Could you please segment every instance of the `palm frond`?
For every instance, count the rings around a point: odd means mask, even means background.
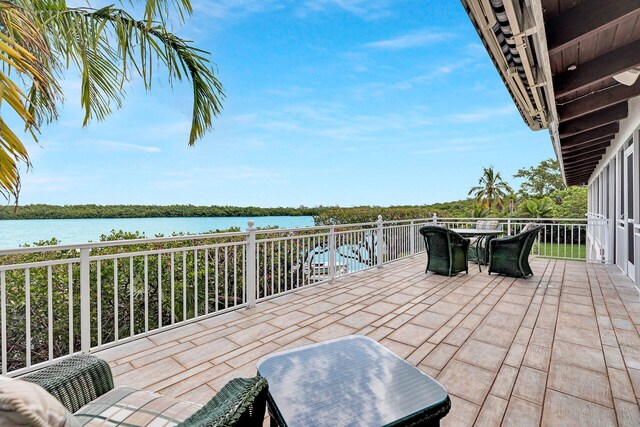
[[[193,89],[192,125],[189,140],[190,146],[212,128],[213,120],[221,111],[224,95],[221,84],[216,77],[211,63],[207,57],[208,53],[193,46],[188,42],[169,32],[161,25],[147,26],[148,22],[136,20],[123,10],[109,6],[98,10],[86,8],[75,8],[60,10],[49,8],[38,9],[47,30],[47,36],[55,51],[60,52],[67,62],[74,62],[82,72],[82,104],[85,109],[85,125],[93,118],[101,120],[111,112],[113,103],[117,108],[121,105],[125,82],[129,80],[131,72],[140,75],[147,90],[151,88],[154,62],[160,62],[166,69],[169,83],[186,80],[191,82]],[[158,0],[148,7],[157,8],[159,3],[165,3]]]
[[[169,83],[188,80],[193,86],[192,124],[188,142],[190,146],[212,128],[214,118],[221,112],[224,95],[221,84],[215,76],[214,65],[208,60],[208,53],[196,48],[167,30],[168,19],[175,11],[181,20],[192,13],[190,0],[128,0],[129,4],[144,3],[144,20],[136,20],[123,10],[110,6],[100,9],[87,7],[68,8],[65,0],[0,0],[0,103],[6,103],[15,111],[35,140],[41,124],[57,119],[57,107],[64,99],[57,79],[64,69],[76,67],[81,75],[81,105],[85,111],[83,125],[87,125],[92,119],[101,120],[123,104],[125,84],[136,75],[140,75],[147,91],[151,88],[154,63],[166,67]],[[0,193],[6,198],[17,197],[20,187],[19,163],[29,165],[28,152],[19,137],[5,123],[0,115]]]
[[[34,16],[27,10],[7,1],[0,1],[0,59],[1,63],[0,74],[0,104],[7,104],[25,124],[25,129],[35,138],[41,123],[52,120],[57,117],[57,103],[61,97],[60,90],[52,70],[55,60],[35,22]],[[16,200],[20,189],[20,177],[18,164],[23,163],[29,166],[29,156],[22,141],[0,116],[0,194],[8,200],[13,196]],[[31,82],[26,94],[17,82],[21,84],[25,81]]]

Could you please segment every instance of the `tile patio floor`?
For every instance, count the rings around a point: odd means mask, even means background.
[[[232,312],[150,336],[97,354],[111,363],[117,385],[130,385],[201,403],[211,398],[231,377],[255,375],[257,358],[276,351],[351,334],[368,335],[439,380],[448,390],[452,399],[452,411],[443,421],[443,426],[492,425],[521,426],[640,426],[640,298],[632,283],[613,267],[594,264],[537,259],[533,261],[534,277],[527,280],[478,273],[477,265],[470,266],[470,273],[450,278],[424,273],[425,260],[423,255],[386,265],[383,269],[367,271],[261,303],[255,309]]]

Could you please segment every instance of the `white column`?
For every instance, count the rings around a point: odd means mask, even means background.
[[[376,243],[377,265],[378,269],[383,267],[383,251],[384,241],[383,224],[383,220],[381,215],[379,215],[377,221],[377,234]]]
[[[246,282],[247,300],[247,308],[249,309],[255,307],[256,301],[257,262],[256,245],[256,229],[254,226],[255,222],[249,219],[247,231],[248,232],[247,243],[247,248],[246,267],[247,277],[245,278]]]
[[[90,311],[91,307],[90,302],[90,248],[82,248],[80,251],[80,323],[81,345],[81,351],[84,353],[89,353],[91,345],[91,330],[90,323],[91,315]]]
[[[335,226],[331,225],[330,229],[329,238],[329,280],[332,281],[334,280],[336,271],[336,247]]]

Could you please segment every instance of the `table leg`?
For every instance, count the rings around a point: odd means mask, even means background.
[[[482,236],[477,239],[476,240],[475,244],[476,248],[476,257],[480,273],[482,271],[481,268],[482,261],[480,258],[480,253],[479,246],[481,239],[482,241]]]

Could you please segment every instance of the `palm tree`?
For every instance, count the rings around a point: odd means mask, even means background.
[[[541,199],[530,199],[526,201],[523,205],[523,210],[526,216],[534,218],[544,218],[549,217],[552,213],[554,204],[552,200],[546,197]]]
[[[483,167],[483,174],[478,183],[479,185],[471,188],[468,195],[473,195],[477,201],[485,205],[489,211],[495,206],[497,208],[501,208],[507,195],[513,191],[509,185],[503,180],[500,172],[496,173],[493,166],[487,167]]]
[[[68,8],[65,0],[0,0],[0,105],[8,106],[24,124],[27,132],[36,142],[40,127],[57,119],[58,109],[64,98],[59,81],[65,70],[76,68],[81,77],[81,94],[80,103],[84,110],[83,126],[93,120],[102,120],[123,102],[125,85],[135,77],[140,77],[147,91],[151,88],[154,64],[164,66],[170,84],[179,81],[189,81],[193,88],[192,124],[188,142],[190,146],[211,129],[213,120],[220,112],[224,93],[206,53],[166,30],[169,17],[176,16],[181,20],[192,13],[191,0],[129,0],[127,4],[144,6],[144,19],[137,20],[125,11],[113,6],[97,9],[89,7]],[[13,196],[17,202],[20,187],[20,164],[30,166],[29,155],[22,141],[4,120],[5,109],[0,116],[0,192],[8,201]]]

